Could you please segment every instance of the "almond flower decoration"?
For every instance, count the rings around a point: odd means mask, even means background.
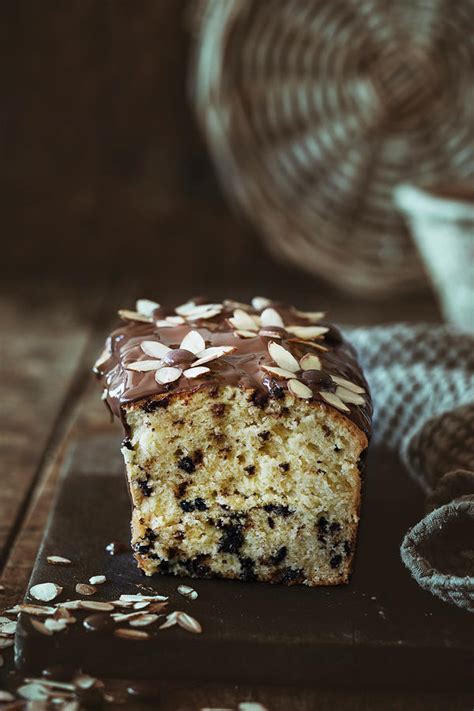
[[[141,350],[152,359],[131,362],[125,367],[129,370],[140,372],[155,371],[155,380],[160,384],[166,384],[178,380],[182,375],[189,379],[196,378],[211,371],[205,364],[232,352],[237,349],[231,346],[214,346],[206,348],[204,339],[198,331],[192,329],[181,341],[179,348],[171,348],[160,342],[145,340],[140,343]]]
[[[232,317],[228,320],[236,330],[236,334],[243,338],[251,338],[257,335],[279,338],[288,333],[302,340],[311,340],[322,336],[330,330],[326,327],[313,325],[309,326],[299,325],[286,325],[281,316],[275,309],[267,305],[262,311],[260,315],[252,314],[240,308],[235,309]],[[297,315],[310,320],[313,324],[324,316],[324,312],[297,312]],[[266,301],[263,297],[256,297],[252,302],[254,308]]]
[[[261,369],[270,374],[275,375],[288,381],[288,390],[297,397],[304,399],[309,399],[313,397],[313,391],[308,385],[316,387],[321,398],[334,407],[344,412],[351,412],[346,403],[357,405],[365,405],[365,400],[362,396],[365,392],[364,388],[338,376],[334,376],[321,371],[321,360],[316,354],[306,354],[298,361],[289,351],[279,344],[273,341],[268,344],[268,352],[276,366],[261,364]]]

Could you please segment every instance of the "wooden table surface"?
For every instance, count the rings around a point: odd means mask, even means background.
[[[2,412],[1,458],[3,469],[0,496],[0,583],[6,588],[0,594],[0,609],[19,601],[24,591],[51,505],[63,453],[71,437],[101,428],[108,430],[117,425],[110,423],[90,368],[118,307],[132,304],[135,297],[144,294],[165,301],[202,291],[204,286],[200,277],[190,279],[186,285],[177,282],[174,274],[160,273],[159,280],[140,283],[129,279],[85,285],[67,284],[58,282],[45,284],[38,280],[4,283],[0,303],[4,340],[2,361],[4,394]],[[336,321],[357,324],[399,320],[437,320],[438,314],[430,294],[379,303],[351,300],[310,278],[276,264],[262,251],[250,264],[242,265],[238,276],[212,280],[206,291],[212,296],[231,294],[238,298],[247,298],[256,292],[282,298],[292,298],[300,306],[328,308]],[[238,701],[249,699],[259,700],[272,710],[289,709],[459,709],[470,708],[468,690],[451,693],[409,692],[401,687],[391,691],[322,689],[252,688],[239,686],[237,677],[234,686],[226,688],[167,688],[163,708],[177,710],[217,706],[235,708]],[[11,664],[6,655],[3,677],[8,677]]]

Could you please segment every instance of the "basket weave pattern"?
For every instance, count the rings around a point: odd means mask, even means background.
[[[228,194],[262,231],[273,253],[350,290],[370,294],[401,290],[420,282],[421,266],[402,218],[393,203],[393,188],[401,182],[432,184],[469,179],[474,173],[474,129],[472,75],[474,64],[474,0],[444,3],[439,0],[264,0],[201,0],[198,6],[193,84],[195,105],[216,166]]]

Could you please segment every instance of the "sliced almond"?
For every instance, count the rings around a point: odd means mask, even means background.
[[[78,583],[77,585],[76,583],[75,590],[77,594],[83,595],[90,596],[96,593],[97,589],[92,585],[82,583]]]
[[[160,384],[165,384],[173,382],[179,379],[182,374],[182,370],[178,368],[172,367],[163,367],[156,371],[155,380]]]
[[[198,595],[197,591],[191,587],[186,585],[180,585],[177,589],[178,593],[189,599],[193,600],[197,599]]]
[[[0,690],[0,703],[2,703],[11,702],[15,700],[15,697],[9,692],[4,690]]]
[[[193,367],[188,369],[183,372],[183,374],[186,378],[191,379],[199,377],[211,371],[209,367],[203,366]]]
[[[0,627],[0,633],[3,634],[8,635],[6,636],[15,634],[17,625],[18,624],[16,621],[12,621],[8,620],[9,621],[1,626]]]
[[[320,337],[329,331],[328,327],[316,326],[287,326],[286,329],[287,331],[304,340],[309,340]]]
[[[18,608],[18,612],[23,612],[30,615],[37,616],[44,616],[53,615],[57,609],[55,607],[47,606],[42,606],[31,604],[21,604],[17,606]]]
[[[257,297],[253,297],[251,303],[254,309],[258,311],[261,311],[266,308],[270,306],[271,302],[271,300],[265,297],[259,296],[255,296]]]
[[[302,399],[309,399],[313,397],[313,393],[311,389],[301,381],[294,379],[288,381],[288,388],[291,393],[296,396]]]
[[[147,299],[141,298],[136,301],[136,311],[141,314],[149,318],[152,317],[155,310],[160,308],[160,304],[154,301]]]
[[[285,379],[290,379],[294,378],[294,372],[281,368],[274,366],[270,366],[266,364],[261,364],[261,369],[269,373]]]
[[[17,690],[17,694],[22,698],[26,700],[34,702],[37,701],[45,701],[48,699],[49,693],[47,689],[43,684],[39,683],[31,683],[20,686]]]
[[[92,576],[89,580],[90,585],[100,585],[106,582],[106,576],[104,575],[94,575],[96,576]]]
[[[155,622],[158,618],[158,614],[143,614],[129,622],[130,626],[135,627],[140,627],[147,626]]]
[[[146,372],[158,370],[162,365],[162,360],[147,360],[143,359],[145,360],[131,362],[125,366],[126,370],[130,370],[138,372]]]
[[[114,631],[114,636],[121,638],[131,640],[141,641],[150,639],[150,636],[147,632],[135,629],[125,628],[119,628]]]
[[[160,328],[172,328],[178,325],[171,321],[167,318],[168,319],[158,319],[155,323],[156,326]]]
[[[177,624],[178,618],[178,614],[177,612],[173,612],[166,616],[167,617],[165,621],[165,622],[160,625],[160,629],[165,629],[173,626]]]
[[[266,707],[261,704],[257,702],[254,702],[251,701],[247,702],[243,702],[239,703],[238,707],[238,711],[268,711]]]
[[[319,394],[327,403],[331,405],[344,412],[350,412],[350,410],[338,396],[334,393],[321,391]]]
[[[181,325],[185,323],[185,319],[181,316],[167,316],[165,320],[169,324],[173,325],[173,326],[177,325]]]
[[[303,344],[307,347],[313,348],[322,352],[328,352],[329,348],[321,344],[321,343],[309,340],[304,340],[299,338],[293,337],[295,338],[289,338],[288,340],[293,343],[299,343]]]
[[[308,311],[310,312],[301,311],[297,309],[293,308],[293,312],[298,316],[302,318],[306,319],[313,323],[317,322],[323,318],[326,315],[325,312]]]
[[[73,684],[67,682],[63,682],[54,680],[39,678],[28,678],[28,677],[23,680],[27,683],[36,683],[47,688],[54,689],[58,689],[63,691],[67,691],[74,692],[75,688]]]
[[[171,348],[160,342],[156,341],[145,340],[140,343],[140,348],[145,354],[158,359],[163,359],[171,350]]]
[[[159,601],[168,601],[168,596],[158,594],[150,595],[145,595],[138,593],[140,594],[122,594],[119,601],[127,603],[132,602],[130,603],[146,601],[150,602]]]
[[[285,328],[283,320],[278,312],[273,308],[265,308],[261,314],[261,327],[268,327],[275,326],[281,328]]]
[[[101,611],[105,612],[114,610],[114,605],[109,602],[104,602],[89,600],[80,600],[80,608],[88,610]]]
[[[0,650],[6,649],[14,645],[14,640],[10,637],[0,637]],[[32,623],[36,621],[32,620]]]
[[[338,385],[357,394],[363,394],[366,392],[364,388],[360,386],[355,384],[348,380],[338,376],[331,376],[333,381]]]
[[[93,368],[94,370],[98,370],[103,364],[109,360],[110,356],[110,352],[106,347],[102,352],[101,354],[95,362]]]
[[[248,313],[242,309],[235,309],[232,317],[228,319],[231,324],[235,329],[247,331],[257,331],[258,326],[254,318]]]
[[[260,336],[264,337],[281,339],[285,334],[277,331],[278,330],[272,330],[272,327],[268,327],[266,328],[261,328],[258,332]]]
[[[133,609],[136,610],[142,610],[149,607],[150,606],[150,602],[148,601],[140,601],[142,602],[137,602],[133,604]]]
[[[187,631],[198,634],[202,632],[202,627],[198,621],[194,618],[185,612],[179,611],[177,614],[177,622],[179,626]]]
[[[365,404],[365,399],[361,395],[357,394],[350,390],[344,387],[338,386],[335,393],[343,402],[361,406]]]
[[[242,338],[255,338],[257,334],[254,332],[246,330],[240,330],[240,329],[235,331],[235,334],[241,337]]]
[[[138,611],[134,612],[128,613],[115,613],[111,614],[112,619],[117,623],[126,622],[136,619],[142,616],[145,613]]]
[[[146,316],[136,311],[129,310],[125,309],[118,310],[118,314],[122,319],[126,320],[144,322],[148,323],[152,322],[151,317]]]
[[[300,366],[302,370],[321,370],[321,362],[318,356],[314,354],[310,354],[308,353],[303,356],[300,360]]]
[[[82,600],[72,600],[61,603],[58,603],[56,607],[56,608],[69,610],[72,609],[76,610],[81,608],[82,606]]]
[[[47,618],[44,623],[45,628],[53,632],[61,631],[67,628],[67,623],[66,619],[59,619]]]
[[[38,620],[34,619],[31,620],[31,625],[40,633],[46,636],[52,636],[53,632],[53,631],[47,628],[44,623]]]
[[[297,372],[300,368],[299,364],[295,357],[287,350],[279,344],[273,341],[268,344],[268,350],[271,357],[278,366],[293,373]]]
[[[219,358],[232,352],[236,350],[236,348],[231,346],[214,346],[205,349],[198,354],[199,356],[198,360],[195,361],[194,366],[195,367]]]
[[[183,349],[189,351],[194,354],[199,353],[205,349],[205,343],[204,339],[200,333],[195,330],[191,330],[183,339],[180,345],[180,349]]]
[[[48,602],[54,600],[57,596],[61,594],[63,588],[55,583],[48,582],[34,585],[29,591],[30,595],[36,599],[44,602]]]
[[[47,556],[47,561],[49,564],[56,565],[69,565],[73,562],[69,559],[61,556],[49,555],[51,556]]]
[[[78,688],[85,691],[86,690],[91,689],[95,686],[99,686],[103,687],[103,683],[96,678],[88,674],[81,672],[74,677],[74,687]]]
[[[196,309],[196,305],[194,301],[191,300],[175,308],[175,313],[176,313],[181,316],[185,316],[185,317],[190,313],[191,313]]]

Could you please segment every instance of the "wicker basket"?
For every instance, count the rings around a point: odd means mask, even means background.
[[[453,3],[430,0],[200,0],[195,17],[196,50],[192,76],[194,102],[221,180],[231,197],[258,227],[274,253],[351,291],[371,295],[395,292],[423,283],[423,271],[404,222],[393,202],[393,188],[400,182],[432,184],[466,180],[474,175],[474,130],[472,73],[474,65],[474,0],[457,0]]]

